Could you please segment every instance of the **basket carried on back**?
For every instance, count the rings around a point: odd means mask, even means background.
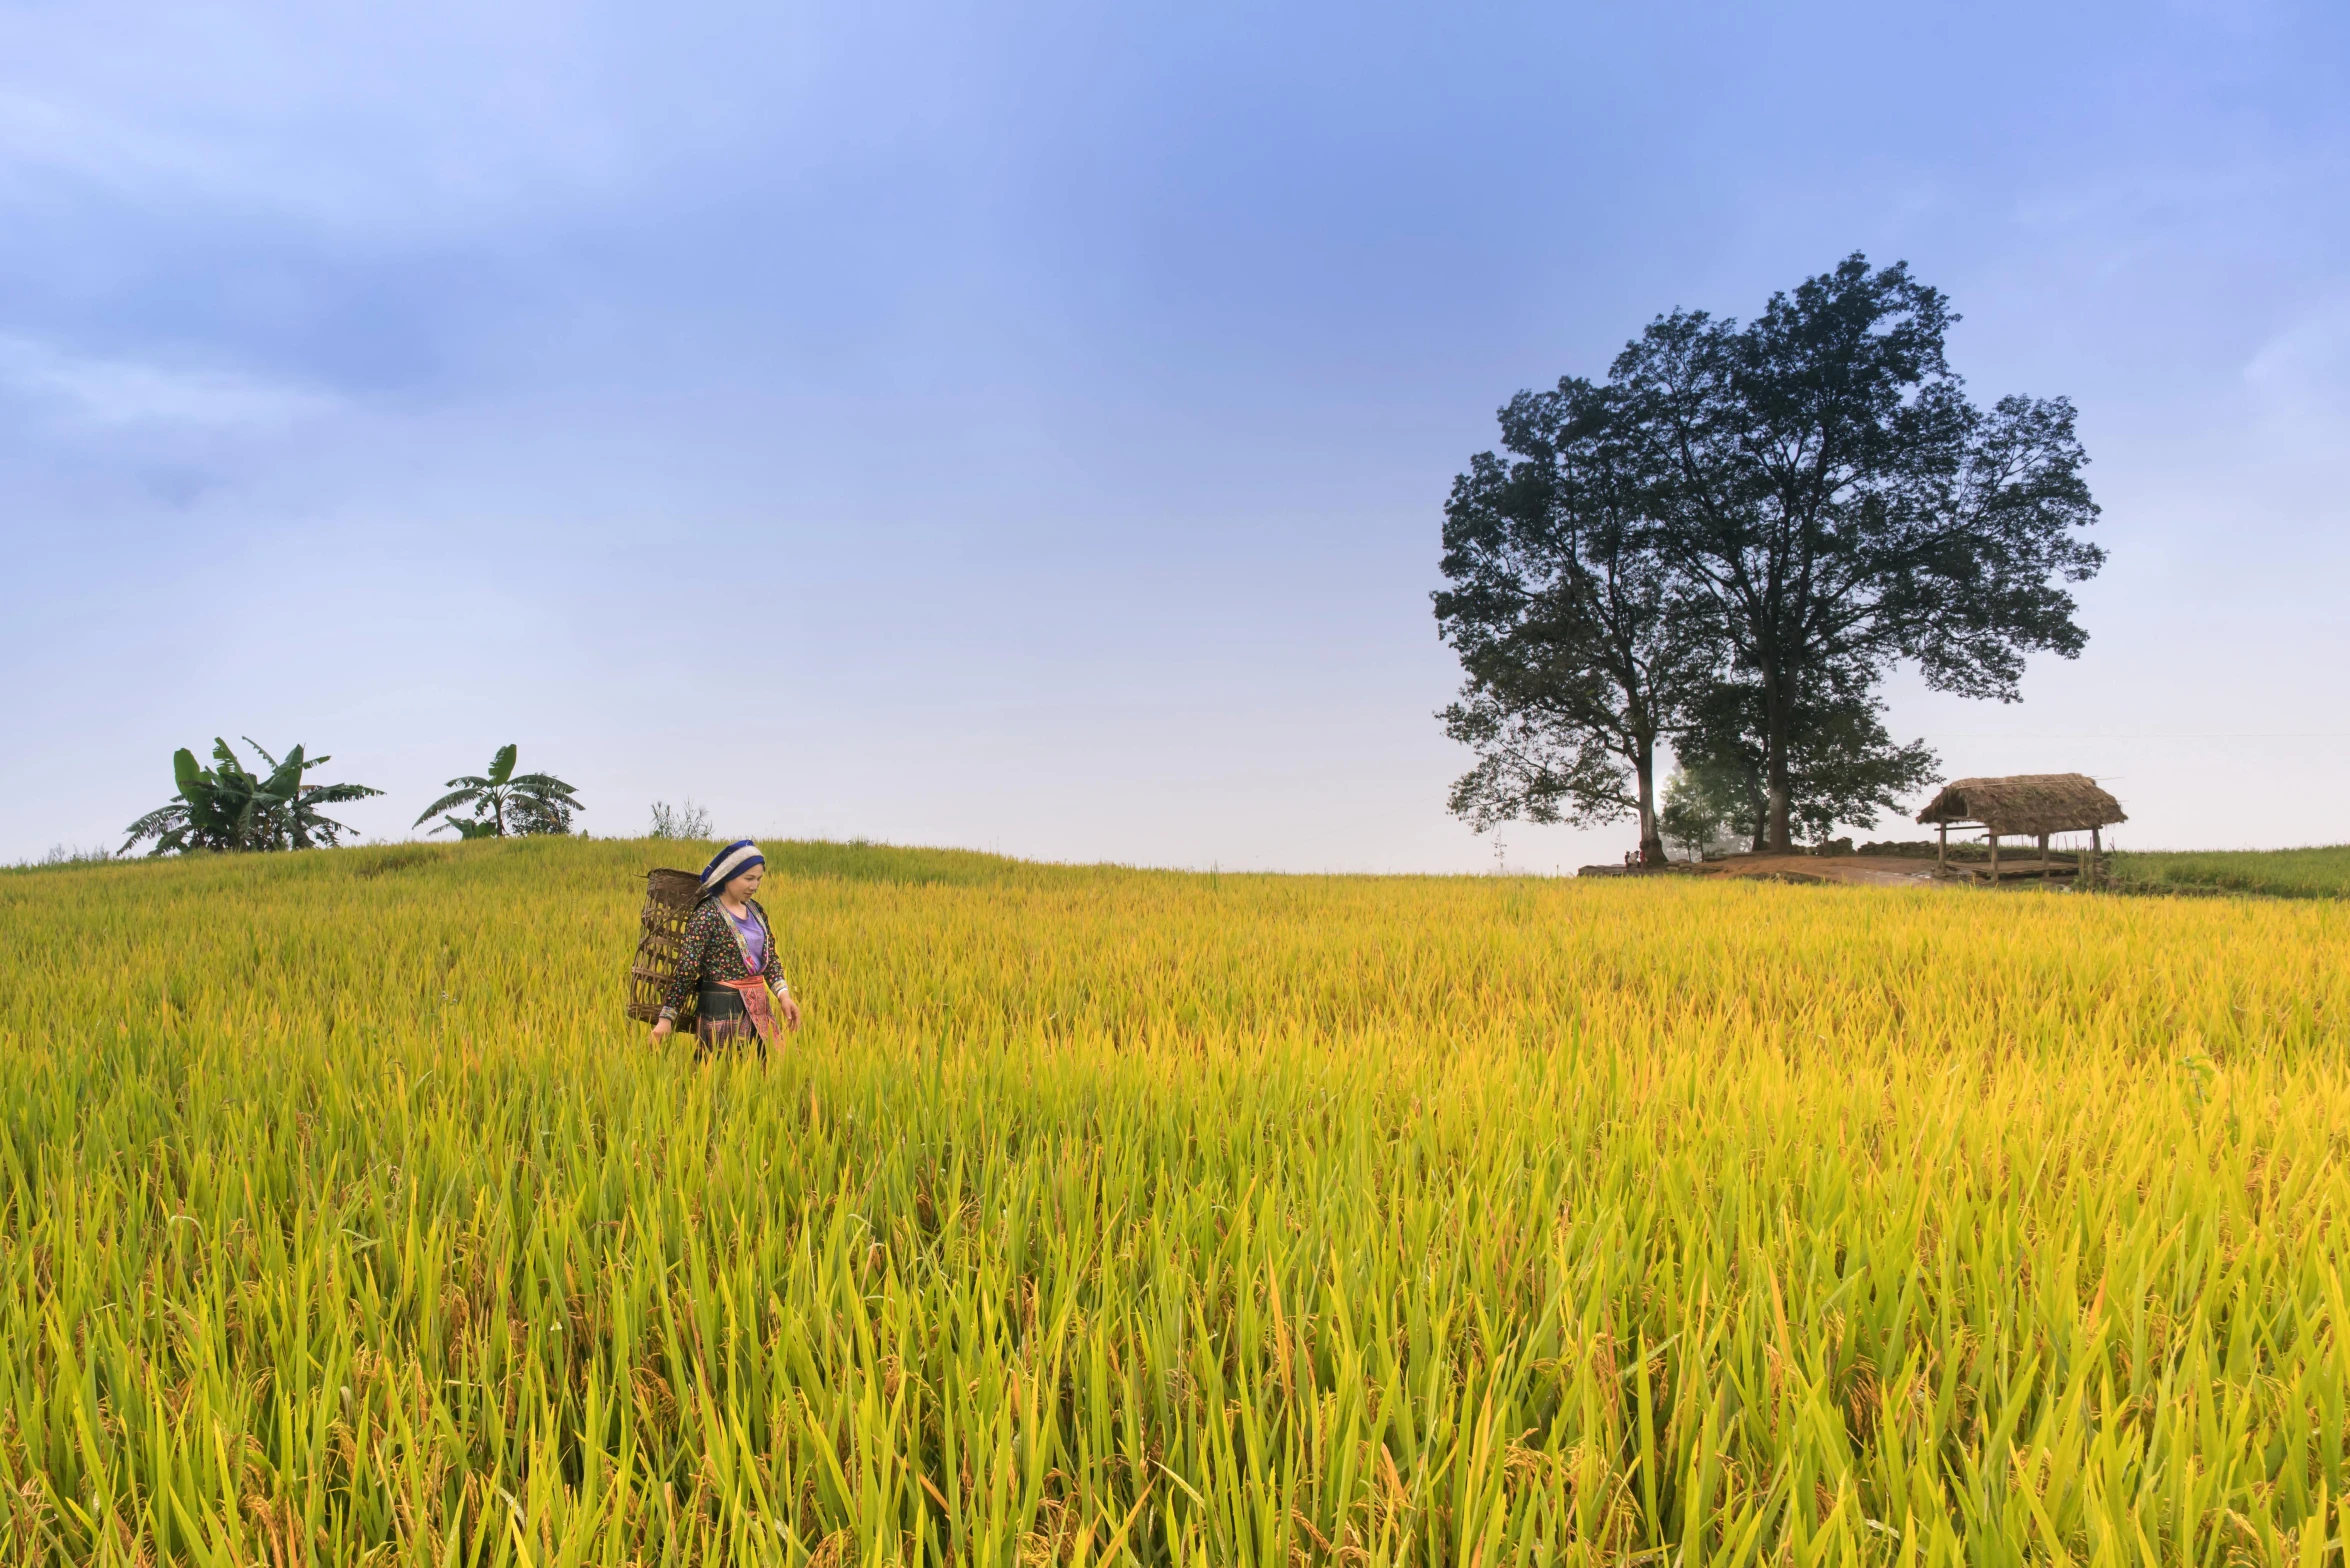
[[[641,936],[629,973],[627,1017],[650,1024],[658,1019],[664,989],[677,973],[685,928],[696,907],[700,885],[696,872],[657,868],[647,874],[647,894],[641,916]],[[693,999],[690,994],[677,1022],[681,1028],[690,1027]]]

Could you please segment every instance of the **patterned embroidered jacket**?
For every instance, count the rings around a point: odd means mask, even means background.
[[[678,968],[662,995],[663,1008],[682,1009],[693,1000],[704,981],[712,985],[750,977],[740,944],[716,897],[706,900],[691,917],[682,938],[682,952]],[[759,903],[753,899],[749,905],[766,933],[763,973],[771,985],[781,990],[785,984],[772,925]]]

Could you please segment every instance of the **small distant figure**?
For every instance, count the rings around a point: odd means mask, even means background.
[[[744,840],[726,846],[705,866],[700,879],[699,902],[683,933],[681,957],[666,989],[651,1039],[656,1046],[667,1040],[690,993],[697,999],[696,1047],[703,1052],[755,1042],[762,1051],[777,1043],[776,1005],[780,1007],[784,1027],[797,1031],[802,1013],[785,980],[769,922],[755,896],[763,879],[765,859],[755,842]]]

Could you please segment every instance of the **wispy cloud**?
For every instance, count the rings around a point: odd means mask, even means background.
[[[662,169],[733,146],[754,109],[769,113],[791,50],[788,24],[755,15],[648,20],[628,7],[540,0],[488,7],[437,0],[401,7],[256,8],[215,0],[166,7],[141,0],[97,0],[72,7],[0,7],[0,206],[95,198],[171,215],[206,213],[229,223],[281,220],[347,235],[391,235],[403,241],[524,225],[547,212],[601,207]],[[680,39],[734,44],[730,69],[713,73]]]
[[[2242,374],[2247,382],[2276,401],[2304,408],[2333,409],[2350,397],[2350,297],[2340,297],[2304,314],[2267,340],[2247,363]]]
[[[338,407],[337,397],[299,382],[213,367],[169,365],[145,361],[81,355],[22,337],[0,337],[0,382],[21,396],[74,420],[102,426],[171,426],[222,431],[277,432]]]

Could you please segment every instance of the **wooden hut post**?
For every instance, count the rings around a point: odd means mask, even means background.
[[[2089,879],[2093,884],[2099,871],[2101,859],[2101,828],[2095,826],[2091,827],[2091,848],[2089,866]]]
[[[1947,840],[1948,822],[1938,822],[1938,851],[1937,858],[1938,868],[1947,868]]]
[[[1999,835],[1993,831],[1989,836],[1990,868],[1990,878],[1995,884],[1999,877]]]
[[[2041,863],[2040,874],[2044,880],[2053,874],[2053,867],[2049,864],[2050,848],[2050,834],[2043,832],[2037,838],[2039,859]]]

